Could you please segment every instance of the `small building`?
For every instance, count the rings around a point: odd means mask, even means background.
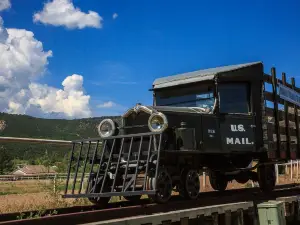
[[[42,165],[26,165],[21,168],[19,168],[13,172],[12,171],[12,175],[21,176],[39,175],[51,175],[56,174],[56,171],[52,168],[50,167],[48,168]]]

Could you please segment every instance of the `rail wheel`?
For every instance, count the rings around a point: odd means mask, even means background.
[[[268,165],[261,165],[257,168],[258,180],[259,185],[260,189],[264,192],[269,192],[273,190],[276,184],[276,177],[275,166],[274,164],[270,164]]]
[[[199,175],[197,171],[192,169],[184,169],[184,170],[181,176],[181,181],[179,187],[179,194],[186,199],[190,199],[193,200],[198,198],[200,191],[200,180]]]
[[[166,169],[165,168],[161,168],[158,172],[157,179],[154,178],[156,177],[150,177],[148,181],[148,185],[150,189],[150,190],[154,190],[156,186],[156,193],[153,195],[149,195],[149,199],[150,197],[154,202],[159,203],[166,203],[171,197],[173,187],[172,184],[172,179],[170,175]]]
[[[247,172],[241,172],[235,176],[235,180],[239,183],[244,184],[248,182],[249,180],[249,176]]]
[[[88,197],[89,201],[94,204],[101,207],[105,207],[108,203],[110,201],[110,197]],[[88,193],[100,193],[101,188],[102,184],[102,182],[99,182],[97,185],[95,179],[91,179],[89,183],[89,188]],[[106,180],[103,188],[103,192],[108,191],[109,189],[109,178],[106,178]],[[94,187],[94,191],[93,189]]]
[[[215,172],[211,171],[209,175],[209,177],[210,183],[213,189],[219,191],[225,191],[227,187],[228,181],[226,178],[227,177],[219,172]]]

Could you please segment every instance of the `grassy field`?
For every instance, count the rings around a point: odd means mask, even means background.
[[[60,196],[64,193],[65,184],[65,180],[57,180],[55,186],[53,180],[23,180],[21,181],[0,181],[0,214],[5,213],[21,212],[35,210],[44,211],[42,210],[76,206],[92,205],[87,199],[83,198],[77,199],[65,199]],[[120,198],[116,197],[112,197],[110,202],[120,201]],[[79,187],[78,183],[75,187],[75,194]],[[69,185],[69,189],[71,189],[71,185]],[[85,186],[83,186],[84,191]]]
[[[54,191],[54,185],[52,180],[26,180],[22,181],[0,181],[0,213],[19,212],[33,210],[42,210],[52,208],[68,207],[78,205],[86,205],[91,204],[86,200],[82,199],[78,200],[72,199],[63,199],[61,196],[64,185],[62,182],[57,181],[56,187]]]
[[[25,180],[23,181],[12,181],[0,182],[0,213],[5,213],[35,210],[41,210],[56,208],[67,207],[79,205],[89,205],[91,204],[88,200],[83,198],[79,199],[63,199],[61,195],[64,189],[64,181],[57,181],[54,191],[54,184],[52,180]],[[202,191],[210,191],[212,190],[207,176],[206,178],[205,187],[201,186]],[[235,182],[233,182],[228,185],[228,189],[233,189],[241,187],[241,185]],[[113,201],[118,201],[118,197],[115,197],[110,200]],[[201,176],[201,182],[203,182],[203,178]],[[245,187],[243,184],[242,187]]]

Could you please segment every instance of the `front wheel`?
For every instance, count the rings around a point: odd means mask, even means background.
[[[249,173],[247,172],[241,172],[235,176],[235,179],[238,183],[243,184],[247,183],[249,180]]]
[[[172,179],[170,175],[166,169],[162,168],[158,171],[157,179],[154,178],[156,177],[150,177],[148,181],[149,188],[152,190],[156,189],[156,193],[153,195],[149,195],[149,199],[150,197],[154,202],[159,203],[166,203],[171,198],[172,190],[173,190]]]
[[[105,207],[108,203],[110,201],[110,197],[88,197],[89,201],[94,204],[101,207]],[[102,182],[96,183],[96,181],[97,180],[93,179],[89,181],[89,186],[88,193],[100,193]],[[109,178],[106,178],[105,183],[103,187],[103,192],[108,191],[109,186]]]
[[[258,180],[259,186],[262,192],[269,192],[274,190],[276,183],[276,177],[275,166],[274,164],[271,164],[267,165],[262,165],[257,168]]]
[[[227,187],[228,183],[228,180],[227,180],[225,175],[220,173],[221,172],[215,172],[211,171],[209,175],[209,177],[210,183],[213,189],[219,191],[225,191]]]

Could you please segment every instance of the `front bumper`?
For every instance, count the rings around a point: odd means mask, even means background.
[[[61,197],[68,198],[74,198],[89,197],[87,198],[102,197],[121,196],[151,194],[155,193],[156,187],[149,185],[149,178],[157,179],[157,174],[159,163],[161,147],[162,133],[156,133],[151,132],[147,133],[114,136],[102,139],[98,138],[91,139],[77,140],[72,142],[72,149],[68,169],[64,195]]]

